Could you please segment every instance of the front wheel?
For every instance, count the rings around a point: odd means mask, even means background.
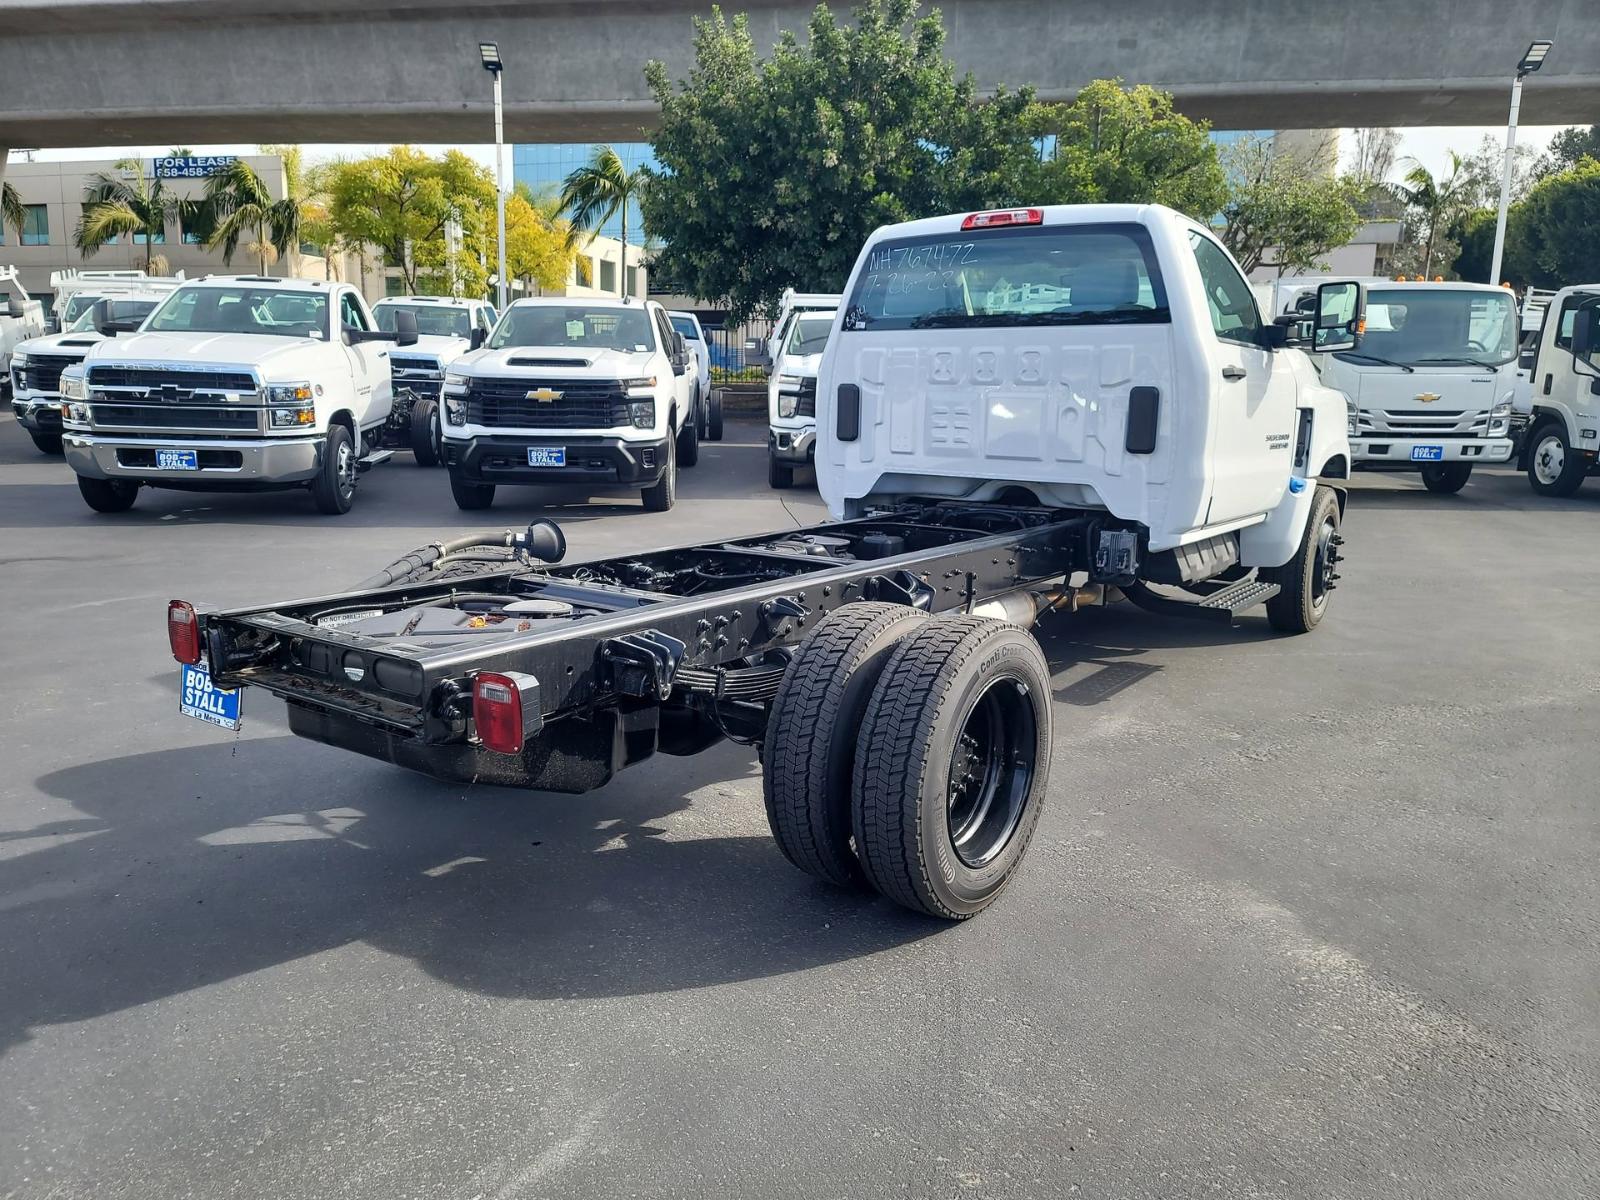
[[[699,449],[700,433],[697,417],[686,422],[683,428],[677,436],[677,458],[680,465],[687,468],[697,465],[699,458]]]
[[[348,429],[338,424],[331,426],[324,447],[321,465],[311,484],[313,497],[319,512],[330,515],[341,515],[348,512],[353,504],[357,471],[355,447]]]
[[[465,511],[479,511],[488,509],[492,504],[495,493],[495,484],[475,484],[462,479],[452,470],[449,475],[450,488],[458,509]]]
[[[423,467],[434,467],[442,460],[437,400],[423,399],[415,404],[411,414],[409,435],[416,465]]]
[[[1564,425],[1553,422],[1541,426],[1533,432],[1533,449],[1529,459],[1528,476],[1530,484],[1537,494],[1555,497],[1569,497],[1577,491],[1587,473],[1587,466],[1582,456],[1574,452],[1569,444]]]
[[[709,440],[719,442],[723,440],[724,432],[723,409],[723,394],[721,389],[714,388],[711,392],[707,420],[707,435]]]
[[[46,433],[30,431],[30,436],[36,447],[41,453],[52,456],[63,456],[63,448],[62,435],[58,433]]]
[[[77,481],[83,499],[94,511],[102,513],[118,513],[126,511],[134,505],[138,491],[138,484],[126,480],[114,479],[96,479],[78,476]]]
[[[1335,569],[1341,557],[1341,515],[1336,494],[1330,487],[1317,486],[1301,543],[1293,558],[1280,567],[1262,569],[1260,579],[1280,585],[1280,593],[1268,600],[1266,606],[1269,624],[1281,632],[1297,634],[1309,632],[1319,624],[1326,610],[1329,596],[1339,576]]]
[[[1471,463],[1446,463],[1421,468],[1421,478],[1426,488],[1431,492],[1441,494],[1453,494],[1461,491],[1468,481],[1473,469]]]
[[[775,458],[769,455],[769,487],[776,489],[787,489],[793,486],[794,478],[794,472],[793,467],[780,462]]]
[[[661,512],[670,510],[675,505],[677,473],[677,439],[675,435],[670,435],[665,442],[666,463],[661,476],[656,484],[641,491],[644,508],[648,511]]]

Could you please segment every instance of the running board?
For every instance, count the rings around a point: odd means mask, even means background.
[[[393,456],[393,449],[378,449],[357,460],[357,469],[361,472],[365,472],[373,467],[390,460]]]
[[[1213,621],[1233,625],[1241,613],[1266,602],[1279,594],[1281,587],[1277,584],[1247,578],[1206,596],[1181,599],[1159,594],[1140,581],[1121,588],[1128,600],[1147,611],[1167,616]]]

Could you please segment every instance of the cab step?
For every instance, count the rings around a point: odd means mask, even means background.
[[[364,472],[376,466],[388,461],[393,457],[394,451],[390,449],[376,449],[359,459],[356,464],[358,472]]]
[[[1280,593],[1280,585],[1252,578],[1239,581],[1202,597],[1179,598],[1158,593],[1142,582],[1123,587],[1123,594],[1134,604],[1146,610],[1163,615],[1233,624],[1242,612],[1265,603]]]

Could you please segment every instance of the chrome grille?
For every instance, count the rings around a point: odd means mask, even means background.
[[[260,409],[253,407],[204,407],[192,405],[138,404],[122,404],[95,402],[89,407],[93,427],[104,429],[154,429],[219,431],[233,433],[257,433]]]
[[[220,370],[155,368],[107,365],[90,367],[89,386],[95,388],[135,389],[148,390],[172,386],[189,391],[209,391],[243,393],[253,393],[258,388],[254,377],[247,373]]]
[[[628,402],[620,381],[504,380],[475,380],[469,387],[466,400],[467,423],[496,427],[542,429],[614,428],[631,424]],[[530,392],[546,389],[562,393],[556,400],[537,400],[529,397]]]

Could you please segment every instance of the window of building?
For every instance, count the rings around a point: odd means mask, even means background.
[[[639,268],[630,264],[626,269],[626,288],[628,296],[637,296],[641,294],[638,285]]]
[[[49,227],[47,206],[43,204],[24,205],[24,216],[21,240],[21,245],[49,245]]]
[[[617,278],[616,274],[617,264],[609,259],[601,259],[599,265],[600,289],[607,292],[615,292],[617,285]]]
[[[132,235],[132,240],[135,245],[145,245],[152,241],[156,244],[165,244],[166,239],[164,230],[155,235],[153,239],[148,237],[146,233],[142,232],[137,232]]]

